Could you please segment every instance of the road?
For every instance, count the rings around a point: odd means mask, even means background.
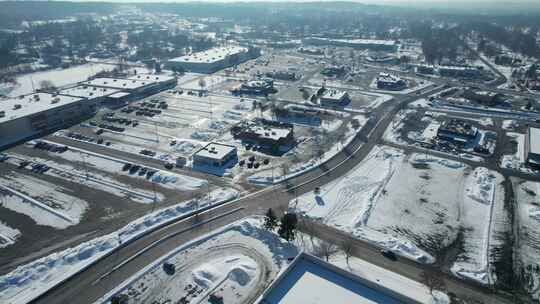
[[[399,97],[382,105],[379,109],[373,112],[376,124],[368,125],[340,152],[324,164],[304,174],[279,185],[275,185],[210,210],[195,217],[191,217],[153,232],[117,250],[112,254],[91,265],[85,270],[74,276],[37,298],[33,303],[92,303],[103,295],[129,278],[146,266],[177,247],[220,227],[224,226],[249,215],[262,214],[269,208],[280,211],[286,210],[289,202],[296,196],[328,183],[342,176],[361,162],[379,142],[386,129],[393,119],[395,114],[409,103],[419,98],[425,98],[443,89],[437,88],[420,95]],[[380,254],[378,249],[368,243],[350,237],[342,232],[326,226],[321,226],[318,236],[324,239],[338,240],[348,239],[354,242],[356,255],[369,262],[401,274],[414,280],[418,280],[420,274],[427,266],[401,258],[395,262],[390,262]],[[461,297],[474,299],[486,303],[512,303],[503,297],[490,293],[488,289],[466,283],[441,272],[447,284],[447,290]],[[110,273],[119,264],[123,265]],[[120,263],[129,260],[124,264]]]

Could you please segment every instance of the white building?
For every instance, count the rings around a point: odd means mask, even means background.
[[[228,167],[233,166],[237,159],[237,150],[235,146],[211,142],[193,154],[193,167],[200,166],[221,167]]]
[[[231,46],[227,47],[217,47],[206,51],[194,53],[169,60],[164,66],[168,69],[182,68],[186,71],[200,73],[212,73],[231,66],[242,63],[250,59],[257,58],[260,54],[259,49],[236,46]]]
[[[349,92],[332,89],[326,89],[320,98],[320,101],[321,105],[331,106],[336,105],[343,105],[349,102],[350,101],[350,97],[348,93]]]
[[[0,101],[0,149],[4,149],[10,146],[28,139],[46,135],[57,130],[68,127],[92,116],[96,111],[97,107],[95,101],[78,97],[61,95],[55,95],[47,93],[35,93],[16,98]]]

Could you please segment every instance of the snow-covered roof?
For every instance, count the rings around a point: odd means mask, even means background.
[[[162,82],[169,81],[175,78],[174,76],[166,75],[145,74],[139,74],[130,77],[127,79],[134,80],[150,81],[155,82]]]
[[[97,78],[92,80],[84,82],[83,84],[91,86],[105,87],[117,89],[121,90],[124,89],[129,89],[131,90],[140,88],[148,85],[155,82],[155,81],[127,79],[113,78]]]
[[[19,118],[42,112],[51,109],[63,106],[81,101],[82,99],[78,97],[73,97],[61,95],[55,95],[47,93],[35,93],[33,94],[25,95],[19,97],[0,101],[0,112],[4,112],[3,117],[0,117],[0,123],[2,123]]]
[[[321,41],[334,42],[346,44],[357,45],[383,45],[392,46],[396,45],[396,41],[392,40],[388,40],[368,39],[338,39],[322,38],[314,37],[308,39],[312,39]]]
[[[336,101],[340,101],[345,97],[348,95],[346,91],[342,91],[333,89],[328,89],[323,93],[322,98],[326,100]]]
[[[60,91],[59,94],[91,99],[93,98],[106,96],[114,94],[120,91],[116,89],[94,87],[86,85],[81,85],[66,89]]]
[[[176,58],[168,60],[172,62],[195,63],[211,63],[223,60],[229,56],[236,54],[248,52],[248,48],[237,46],[230,46],[228,47],[217,47],[206,51],[194,53]]]
[[[111,98],[122,98],[131,94],[127,92],[118,92],[110,95],[108,96]]]
[[[397,299],[400,295],[390,292],[383,287],[353,274],[340,269],[330,264],[306,254],[302,253],[275,282],[257,303],[271,304],[278,303],[282,304],[311,303],[381,303],[392,304],[405,303],[404,299]],[[402,296],[411,302],[406,296]]]
[[[235,151],[236,151],[236,147],[234,146],[217,143],[212,142],[207,145],[195,153],[197,156],[220,160],[224,158],[231,153]]]
[[[529,152],[535,154],[540,154],[540,128],[529,127]]]

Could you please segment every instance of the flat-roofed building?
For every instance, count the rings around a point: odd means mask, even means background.
[[[235,46],[229,46],[227,47],[217,47],[208,50],[187,55],[172,59],[166,62],[165,67],[168,69],[182,69],[186,71],[198,73],[212,73],[225,68],[242,63],[250,59],[256,58],[261,55],[259,48]]]
[[[0,101],[0,149],[4,149],[10,146],[21,142],[28,139],[49,134],[57,130],[68,127],[92,116],[97,111],[97,105],[93,100],[78,97],[45,93],[34,93],[16,98]]]
[[[528,165],[537,169],[540,169],[540,128],[530,127],[527,130],[525,145],[525,154],[526,152],[525,158]]]
[[[196,166],[224,167],[231,167],[236,163],[237,159],[237,150],[235,146],[212,142],[211,142],[193,154],[193,165]]]
[[[294,145],[294,129],[292,124],[278,122],[261,119],[257,119],[252,121],[243,121],[231,128],[231,133],[235,139],[239,139],[248,142],[261,146],[263,150],[266,150],[273,153],[277,153],[289,149]]]
[[[460,142],[464,143],[472,141],[477,137],[478,133],[478,129],[467,122],[459,119],[449,119],[451,120],[444,121],[438,129],[437,131],[437,135],[440,139],[449,140],[455,142]]]
[[[407,84],[404,80],[397,76],[387,73],[379,73],[379,74],[376,79],[376,85],[378,89],[391,90],[401,90],[405,88],[406,88]]]
[[[339,90],[331,89],[326,89],[322,95],[320,97],[320,101],[321,105],[326,106],[331,106],[342,105],[346,104],[350,101],[350,97],[348,93],[349,92]]]
[[[124,92],[130,93],[130,98],[140,98],[161,92],[162,91],[174,87],[177,82],[176,77],[163,75],[140,74],[126,79],[120,78],[112,78],[106,77],[93,79],[82,83],[84,85],[92,87],[113,89]]]
[[[384,269],[374,269],[370,264],[368,270],[361,269],[365,274],[361,276],[347,271],[308,254],[300,253],[288,267],[277,277],[256,302],[262,304],[333,303],[373,303],[396,304],[408,304],[431,303],[429,292],[421,293],[417,290],[423,287],[395,274],[386,274]],[[380,278],[374,279],[372,274],[377,274]]]
[[[396,52],[399,46],[399,44],[394,40],[388,40],[366,39],[335,39],[314,37],[303,39],[303,44],[314,45],[320,46],[325,45],[348,47],[359,49],[363,49],[385,51]]]

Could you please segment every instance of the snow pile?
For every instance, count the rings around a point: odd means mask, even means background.
[[[8,226],[4,223],[0,221],[0,248],[4,248],[11,245],[15,243],[17,239],[21,234],[19,230]]]
[[[64,250],[39,259],[28,264],[19,267],[7,274],[0,277],[0,302],[13,304],[26,303],[30,301],[67,278],[68,278],[109,253],[121,244],[125,243],[165,224],[172,222],[194,210],[193,200],[157,211],[134,221],[117,231],[81,244],[75,247]],[[209,196],[199,200],[199,206],[210,206],[236,198],[239,194],[235,189],[222,188],[211,192]]]
[[[194,281],[197,285],[203,286],[204,288],[208,288],[214,284],[217,280],[219,276],[219,272],[211,265],[206,263],[202,265],[199,268],[192,272],[192,276]]]
[[[466,189],[467,195],[478,202],[486,204],[492,204],[495,187],[493,182],[494,176],[490,174],[488,168],[477,168],[473,173],[472,183]]]

